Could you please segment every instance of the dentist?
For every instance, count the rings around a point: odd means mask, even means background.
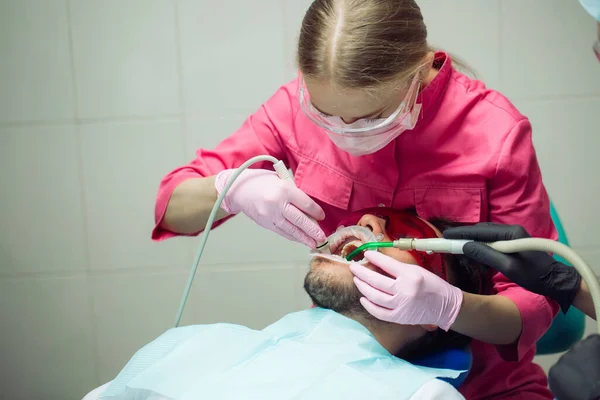
[[[550,216],[548,195],[544,186],[532,139],[531,123],[506,97],[461,73],[450,54],[429,48],[425,21],[415,0],[313,0],[304,17],[297,47],[298,77],[279,88],[239,129],[212,149],[198,149],[194,159],[163,177],[156,200],[153,240],[195,235],[204,229],[213,205],[236,169],[251,157],[267,154],[281,160],[293,171],[295,184],[279,179],[269,163],[256,164],[242,173],[225,195],[214,226],[242,213],[262,227],[313,248],[333,232],[348,212],[379,206],[413,210],[424,219],[443,218],[467,224],[488,221],[506,224],[520,223],[534,235],[550,238],[558,237]],[[479,317],[459,320],[461,333],[474,338],[473,365],[468,379],[459,389],[466,399],[497,398],[516,392],[530,400],[553,400],[543,370],[532,362],[536,343],[551,324],[559,305],[524,289],[496,273],[494,296],[466,296],[464,304],[489,310],[486,317],[498,316],[488,324]],[[458,327],[448,318],[437,325]],[[457,292],[455,305],[464,301]],[[241,95],[235,89],[230,96]]]

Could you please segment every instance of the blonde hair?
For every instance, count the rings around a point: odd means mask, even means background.
[[[427,43],[427,30],[419,7],[414,0],[315,0],[308,9],[303,20],[298,44],[297,61],[299,70],[306,78],[320,81],[325,80],[336,87],[374,90],[384,85],[407,85],[416,73],[426,73],[433,60],[428,56],[432,50]]]

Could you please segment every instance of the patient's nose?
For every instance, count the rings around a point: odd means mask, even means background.
[[[370,214],[366,214],[359,220],[358,225],[369,229],[375,234],[385,234],[385,220]]]

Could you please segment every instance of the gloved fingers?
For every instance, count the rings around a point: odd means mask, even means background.
[[[407,278],[411,276],[420,277],[423,275],[423,269],[417,265],[403,263],[392,258],[380,252],[370,250],[365,252],[364,251],[364,256],[369,262],[396,278],[400,276]]]
[[[322,208],[311,198],[305,193],[296,187],[294,186],[290,188],[290,193],[289,202],[299,209],[299,210],[317,220],[322,220],[325,218],[325,214]]]
[[[363,296],[360,300],[361,305],[364,307],[367,312],[379,320],[389,322],[393,322],[393,310],[386,309],[378,306]]]
[[[465,226],[450,228],[444,231],[443,234],[444,238],[450,239],[473,240],[483,242],[490,242],[523,238],[530,236],[526,230],[521,226],[517,225],[509,225],[487,222],[469,226]]]
[[[362,265],[356,263],[352,263],[349,268],[355,277],[369,285],[374,288],[391,295],[395,294],[394,289],[395,280],[391,278],[385,276],[377,272],[371,270]]]
[[[283,236],[292,237],[292,240],[302,243],[312,249],[316,248],[317,244],[315,240],[311,238],[297,227],[285,219],[281,219],[283,220],[274,223],[274,227],[276,228],[276,232]]]
[[[463,248],[463,252],[465,256],[472,260],[493,268],[510,278],[513,263],[511,258],[512,256],[497,251],[488,246],[483,243],[473,242],[469,242]]]
[[[294,242],[298,242],[298,239],[284,231],[276,227],[274,227],[273,231],[282,237],[290,241]],[[308,244],[304,243],[302,243],[306,245]]]
[[[394,297],[375,288],[355,277],[354,282],[359,291],[370,301],[378,306],[390,309],[394,309]]]
[[[284,207],[282,211],[283,217],[306,234],[309,237],[318,243],[324,242],[326,238],[325,234],[318,224],[314,221],[307,217],[307,215],[293,205],[288,203]]]

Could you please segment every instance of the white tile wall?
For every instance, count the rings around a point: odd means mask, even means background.
[[[176,31],[173,1],[149,0],[70,0],[74,68],[77,80],[79,116],[87,118],[122,117],[144,117],[177,114],[181,111],[178,92],[179,88],[176,51]]]
[[[192,115],[212,115],[253,111],[275,91],[283,82],[283,69],[284,47],[282,12],[279,0],[261,0],[259,8],[255,2],[239,1],[234,4],[219,0],[179,0],[180,44],[183,63],[183,76],[186,111]]]
[[[82,197],[79,160],[80,156],[77,132],[74,125],[47,126],[10,126],[0,127],[0,180],[1,184],[0,207],[2,229],[0,229],[0,274],[19,273],[74,271],[83,271],[87,269],[84,207]]]
[[[0,384],[3,399],[72,399],[81,398],[96,382],[95,375],[94,332],[92,328],[92,315],[89,303],[90,292],[86,275],[69,277],[57,276],[49,278],[8,278],[0,280],[0,330],[2,362],[2,372],[0,376]]]
[[[559,97],[584,95],[597,96],[600,91],[600,79],[598,79],[598,63],[592,52],[591,47],[596,35],[596,26],[594,21],[576,1],[550,0],[501,0],[501,70],[503,87],[507,95],[517,98]]]
[[[189,117],[187,120],[185,144],[185,155],[186,159],[193,159],[196,155],[196,150],[200,148],[213,149],[224,139],[240,128],[250,112],[244,114],[223,116],[218,114],[210,116],[210,115],[199,117]]]
[[[157,244],[150,241],[155,196],[160,178],[174,167],[190,160],[199,146],[211,148],[240,126],[245,117],[295,74],[294,47],[299,25],[310,0],[266,0],[261,2],[202,0],[11,0],[0,1],[0,217],[0,350],[12,367],[0,375],[1,397],[9,399],[79,400],[87,391],[113,377],[133,352],[171,326],[199,238],[173,240]],[[595,232],[600,216],[594,201],[600,194],[597,175],[600,162],[593,152],[600,147],[597,112],[600,108],[600,67],[590,51],[596,26],[574,0],[462,0],[447,2],[420,0],[432,42],[462,57],[488,85],[505,93],[532,119],[536,146],[547,186],[558,208],[573,246],[599,271],[600,243]],[[307,267],[304,248],[281,239],[239,216],[212,234],[184,316],[183,323],[229,321],[260,328],[288,312],[310,305],[301,287]],[[553,364],[555,356],[539,359],[545,367]]]
[[[182,126],[179,120],[156,120],[152,121],[91,124],[80,125],[81,134],[84,184],[84,190],[87,207],[88,231],[88,242],[90,254],[90,269],[95,270],[123,268],[160,267],[188,264],[191,258],[190,240],[167,241],[156,244],[147,239],[154,225],[154,201],[160,180],[165,173],[186,162],[182,142]]]
[[[500,20],[498,16],[501,0],[465,0],[458,2],[442,2],[434,0],[422,0],[418,2],[421,7],[427,27],[430,44],[437,48],[441,48],[456,56],[475,72],[476,77],[484,81],[487,86],[498,89],[501,85],[500,78],[500,34]]]
[[[73,118],[72,75],[69,51],[67,9],[65,0],[50,0],[44,1],[34,0],[10,1],[0,2],[0,78],[0,122],[46,120],[57,120]]]

